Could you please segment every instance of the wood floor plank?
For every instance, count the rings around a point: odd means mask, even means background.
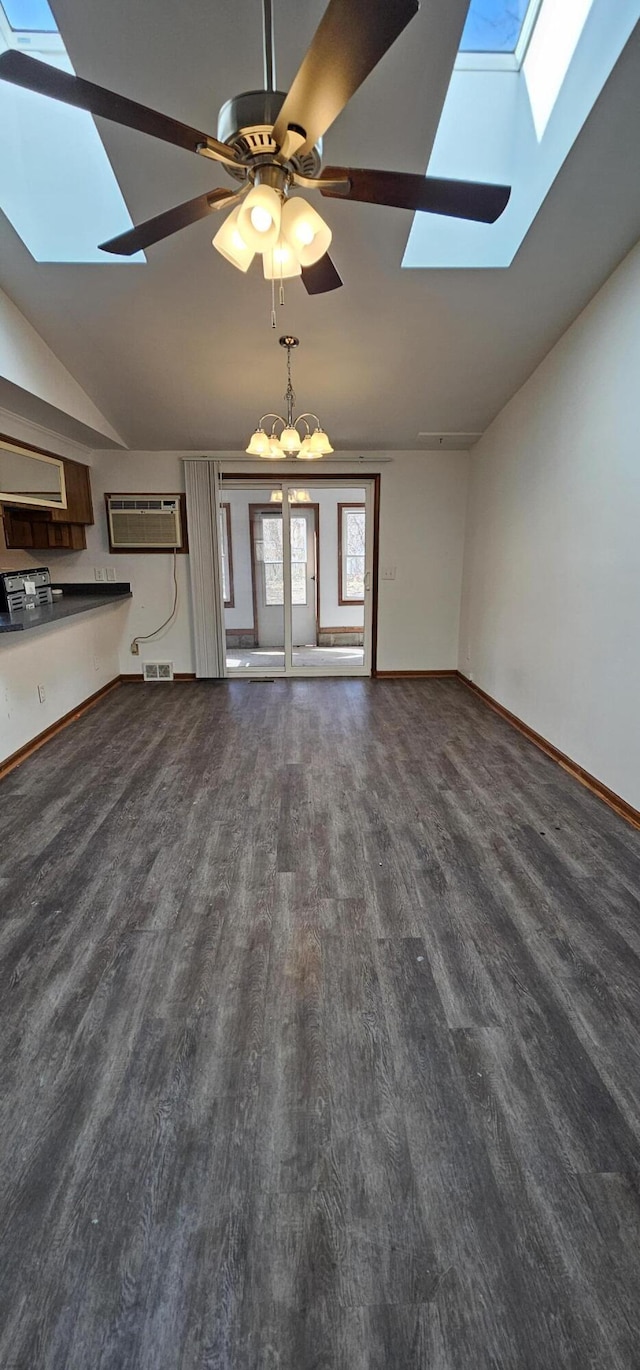
[[[637,1278],[640,1248],[640,836],[456,681],[316,680],[264,684],[204,682],[118,689],[7,776],[0,789],[0,1366],[15,1370],[637,1370],[640,1324]]]

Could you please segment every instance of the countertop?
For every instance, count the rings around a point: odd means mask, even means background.
[[[120,603],[132,597],[129,583],[123,582],[86,584],[66,582],[51,587],[63,589],[63,598],[55,599],[52,604],[38,608],[0,613],[0,635],[17,633],[52,624],[75,615],[95,610],[105,606]]]

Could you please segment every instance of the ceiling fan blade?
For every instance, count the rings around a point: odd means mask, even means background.
[[[510,187],[449,179],[442,179],[407,173],[337,167],[326,167],[315,185],[325,197],[353,200],[489,223],[495,222],[505,209],[511,193]],[[336,186],[323,188],[322,181],[335,181],[346,180],[350,184],[346,190]]]
[[[308,151],[328,129],[356,91],[394,42],[419,9],[418,0],[329,0],[328,6],[281,109],[272,134],[278,146],[282,146],[288,127],[303,131],[306,139],[301,151]]]
[[[231,149],[209,135],[120,95],[15,50],[8,50],[0,55],[0,79],[87,111],[96,115],[194,152],[203,147],[217,160],[233,164],[238,161]]]
[[[329,292],[342,286],[343,282],[329,254],[325,253],[314,265],[302,269],[302,281],[308,294],[313,295]]]
[[[118,255],[130,256],[173,234],[207,216],[217,206],[224,207],[224,203],[240,198],[234,190],[217,189],[212,192],[198,196],[131,229],[100,245],[100,250]]]

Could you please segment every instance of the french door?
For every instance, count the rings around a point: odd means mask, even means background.
[[[225,673],[226,677],[370,675],[373,608],[373,480],[354,475],[352,484],[321,477],[305,481],[303,490],[299,481],[223,476],[221,483],[221,578],[226,648]]]

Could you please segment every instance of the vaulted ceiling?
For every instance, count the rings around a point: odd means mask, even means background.
[[[277,335],[287,330],[302,338],[293,376],[300,406],[318,411],[341,449],[417,449],[419,432],[481,433],[637,239],[640,232],[640,178],[637,93],[640,88],[640,33],[636,29],[511,268],[499,271],[405,271],[400,266],[411,222],[408,212],[326,200],[318,204],[334,232],[332,254],[346,284],[341,291],[309,298],[299,282],[289,282],[275,335],[269,326],[270,292],[256,263],[245,278],[211,249],[212,218],[150,249],[147,265],[49,265],[35,263],[4,216],[0,215],[0,284],[132,448],[228,450],[243,447],[257,417],[280,401],[285,373]],[[76,72],[215,134],[218,108],[229,96],[262,85],[260,0],[145,0],[144,5],[124,0],[51,0]],[[467,0],[424,0],[418,15],[326,136],[324,162],[418,171],[426,169],[465,16]],[[100,132],[135,223],[217,185],[231,184],[215,165],[133,132],[100,122]],[[275,0],[278,85],[286,90],[323,11],[323,0]]]

